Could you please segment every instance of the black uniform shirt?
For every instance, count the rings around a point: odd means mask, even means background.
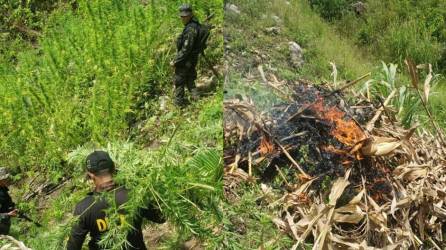
[[[73,214],[80,217],[77,224],[73,227],[70,238],[67,245],[67,250],[80,250],[87,234],[90,233],[91,240],[88,245],[90,250],[102,249],[97,245],[102,236],[109,228],[108,220],[106,217],[105,210],[110,207],[108,206],[106,199],[96,192],[88,193],[88,196],[78,203]],[[132,224],[134,230],[130,229],[127,235],[127,241],[132,245],[126,249],[139,250],[146,250],[141,229],[143,217],[155,222],[160,223],[164,222],[164,220],[159,211],[159,210],[152,207],[142,209]],[[118,207],[128,201],[128,190],[123,187],[119,187],[107,192],[114,192],[116,205]],[[125,216],[125,212],[122,210],[122,216]]]
[[[8,192],[10,190],[6,187],[0,187],[0,215],[0,223],[7,222],[11,221],[10,220],[10,217],[7,215],[4,214],[7,213],[13,210],[15,206]]]
[[[200,27],[198,20],[194,16],[185,26],[182,33],[180,35],[177,40],[177,54],[174,62],[176,66],[184,66],[187,61],[191,61],[194,65],[198,59],[199,51],[198,44],[197,40]]]

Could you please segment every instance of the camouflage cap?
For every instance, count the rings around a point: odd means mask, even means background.
[[[9,178],[10,177],[9,170],[8,172],[7,168],[3,167],[0,167],[0,180],[4,180]]]
[[[180,14],[179,14],[181,17],[188,16],[192,15],[192,6],[189,4],[182,4],[179,8],[179,10]]]

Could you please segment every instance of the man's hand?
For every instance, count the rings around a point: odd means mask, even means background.
[[[8,216],[12,217],[16,217],[18,213],[18,210],[16,209],[13,210],[7,213]]]

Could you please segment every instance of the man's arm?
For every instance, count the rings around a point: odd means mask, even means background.
[[[14,209],[6,213],[0,213],[0,219],[2,219],[10,217],[16,217],[18,212],[18,210],[16,209]]]
[[[197,32],[196,28],[192,27],[189,27],[186,31],[184,35],[184,43],[180,50],[178,52],[174,61],[174,64],[177,65],[182,62],[184,62],[191,53],[192,53],[195,41],[197,36]]]
[[[15,205],[16,206],[9,194],[10,193],[5,192],[1,192],[0,195],[0,203],[2,207],[4,206],[8,208],[8,212],[4,213],[0,213],[0,219],[2,219],[10,217],[15,217],[17,214],[17,209],[15,209]]]
[[[81,250],[86,236],[88,232],[88,230],[86,227],[83,216],[79,216],[82,212],[82,210],[81,212],[78,206],[77,206],[74,212],[75,217],[79,215],[78,220],[74,225],[71,231],[71,232],[67,245],[67,250]]]

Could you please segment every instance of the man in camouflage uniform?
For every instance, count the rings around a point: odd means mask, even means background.
[[[10,183],[9,178],[9,174],[6,168],[2,167],[0,169],[0,234],[5,235],[9,234],[10,226],[11,226],[11,222],[10,218],[17,216],[17,210],[15,209],[15,205],[12,200],[8,192],[9,191],[8,187]]]
[[[200,25],[198,21],[193,14],[192,7],[188,4],[184,4],[179,7],[181,20],[185,26],[182,33],[180,35],[177,40],[177,53],[175,59],[171,62],[171,66],[175,67],[175,74],[174,83],[175,87],[174,94],[174,103],[178,106],[183,106],[186,104],[185,95],[185,86],[189,90],[193,100],[198,100],[199,95],[195,85],[195,80],[197,77],[196,66],[198,61],[199,51],[198,37]]]

